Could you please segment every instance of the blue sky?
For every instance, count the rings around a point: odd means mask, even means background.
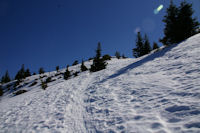
[[[119,51],[127,56],[132,58],[132,48],[134,48],[136,35],[135,30],[139,28],[142,34],[147,33],[151,43],[154,41],[158,43],[158,39],[163,36],[164,23],[162,21],[163,16],[165,15],[165,11],[169,4],[169,0],[91,0],[0,0],[0,43],[1,47],[0,52],[0,76],[2,76],[7,69],[12,78],[20,68],[22,64],[25,64],[25,68],[29,68],[33,72],[38,73],[38,68],[43,67],[47,71],[53,71],[58,64],[62,68],[72,64],[74,60],[87,59],[94,56],[97,43],[100,41],[102,45],[102,54],[107,54],[114,55],[115,51]],[[195,11],[195,15],[200,21],[200,0],[187,0],[193,3],[193,7]],[[153,13],[154,9],[162,3],[165,7],[156,15]],[[180,0],[173,1],[177,4]]]

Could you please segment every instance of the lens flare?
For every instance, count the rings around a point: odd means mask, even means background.
[[[155,9],[154,10],[154,14],[158,14],[163,8],[164,6],[162,4],[160,5]]]

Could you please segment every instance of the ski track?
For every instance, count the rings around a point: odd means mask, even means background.
[[[195,36],[176,46],[170,46],[157,53],[136,59],[126,59],[120,60],[114,59],[110,61],[107,69],[94,73],[85,72],[76,77],[50,86],[44,91],[39,88],[37,88],[19,96],[3,99],[0,103],[0,132],[25,132],[50,132],[55,133],[59,132],[80,133],[142,133],[200,133],[200,46],[200,34]]]

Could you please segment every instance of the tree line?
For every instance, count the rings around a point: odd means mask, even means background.
[[[166,11],[166,15],[164,17],[162,21],[165,23],[165,27],[163,31],[164,33],[164,37],[158,40],[164,45],[167,46],[179,43],[184,40],[198,33],[199,28],[198,26],[200,25],[196,18],[193,17],[194,12],[192,8],[192,4],[188,3],[185,1],[181,2],[179,6],[178,7],[174,4],[172,0],[171,0],[169,6]],[[151,51],[159,48],[158,44],[155,42],[153,43],[153,47],[150,43],[147,34],[144,34],[144,36],[139,32],[138,31],[135,42],[136,43],[136,47],[132,49],[133,57],[137,58],[150,53]],[[84,62],[82,59],[81,66],[81,71],[85,71],[90,70],[88,71],[93,72],[99,71],[106,68],[107,65],[106,60],[110,60],[111,56],[107,54],[103,56],[101,54],[102,48],[101,50],[101,45],[100,41],[97,45],[96,54],[94,58],[89,58],[94,60],[93,61],[93,62],[90,68],[91,69],[87,68],[84,64]],[[16,74],[15,79],[16,80],[20,82],[21,81],[27,77],[31,76],[30,70],[25,68],[23,64],[21,68]],[[11,79],[8,73],[8,71],[7,70],[5,74],[1,79],[1,83],[6,83],[10,81],[11,81]],[[70,71],[68,70],[69,66],[68,64],[66,70],[64,74],[64,79],[68,79],[71,75]],[[123,53],[121,56],[119,51],[116,51],[115,55],[118,59],[122,58],[126,58],[126,57]],[[45,73],[44,68],[40,67],[38,73],[43,75],[44,71]],[[72,65],[73,66],[78,64],[78,60],[75,60]],[[56,71],[58,71],[60,66],[56,66]],[[78,73],[78,72],[74,74],[75,75],[79,74]],[[31,74],[35,76],[36,73]]]

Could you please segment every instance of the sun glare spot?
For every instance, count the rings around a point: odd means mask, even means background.
[[[160,5],[155,9],[154,10],[154,14],[158,14],[163,8],[164,6],[162,4]]]

